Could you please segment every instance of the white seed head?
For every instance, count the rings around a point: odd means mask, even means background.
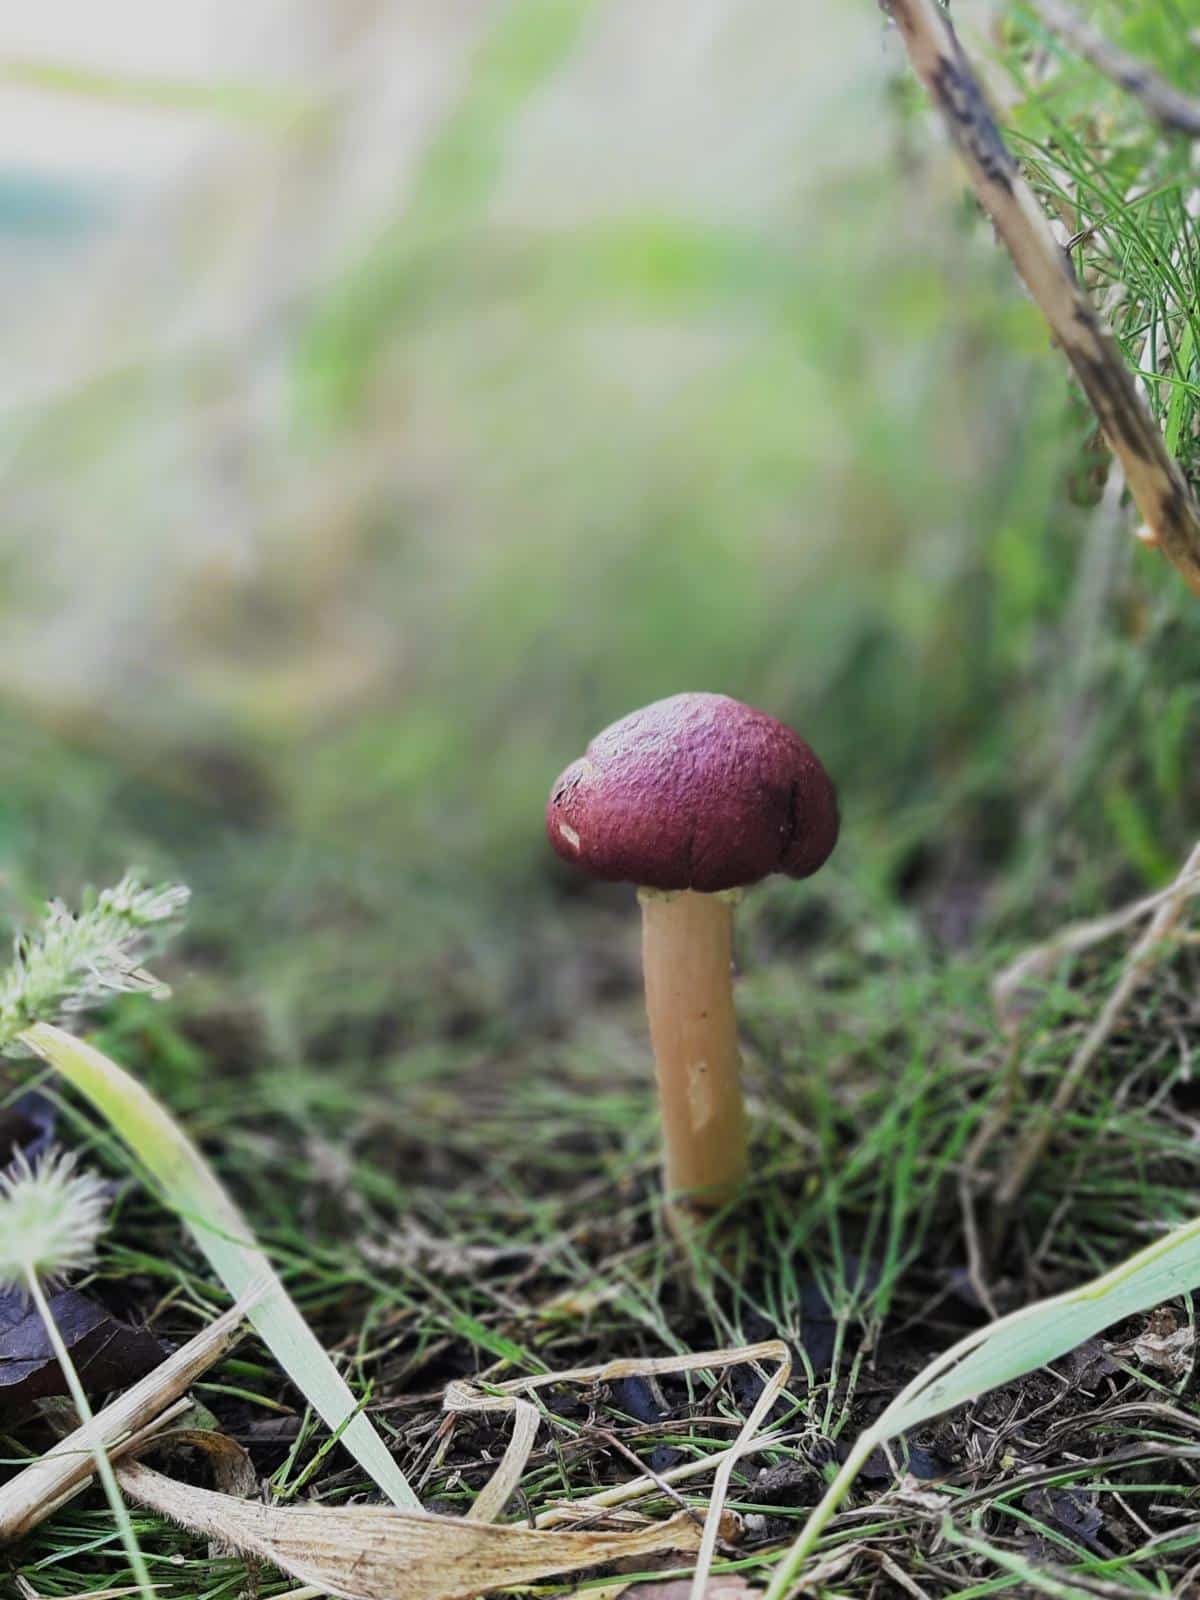
[[[0,1173],[0,1282],[22,1287],[30,1273],[51,1284],[91,1265],[97,1242],[106,1222],[109,1203],[105,1182],[94,1173],[77,1170],[74,1152],[51,1152],[32,1165],[20,1154],[6,1173]]]

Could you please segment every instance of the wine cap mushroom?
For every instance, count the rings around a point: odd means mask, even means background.
[[[746,1167],[746,1139],[731,974],[733,891],[778,872],[802,879],[820,868],[837,842],[839,823],[835,788],[813,751],[796,733],[766,714],[717,693],[687,693],[657,702],[616,722],[591,741],[585,755],[560,774],[545,812],[548,837],[557,853],[596,878],[638,884],[643,916],[643,960],[648,1015],[658,1074],[668,1190],[695,1205],[719,1205],[735,1194]]]
[[[774,718],[719,693],[686,693],[662,700],[617,721],[592,740],[584,757],[569,766],[554,785],[547,810],[547,832],[557,854],[599,879],[633,882],[641,887],[709,893],[750,885],[775,872],[802,879],[820,869],[836,843],[839,823],[835,788],[807,742]]]

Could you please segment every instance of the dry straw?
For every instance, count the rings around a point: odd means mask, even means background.
[[[1097,416],[1143,518],[1149,542],[1157,544],[1195,593],[1200,594],[1200,508],[1177,462],[1173,460],[1122,356],[1077,278],[1048,221],[1001,135],[979,82],[947,14],[936,0],[883,0],[903,38],[913,69],[928,91],[963,162],[974,193],[991,218],[1016,267],[1072,367]]]

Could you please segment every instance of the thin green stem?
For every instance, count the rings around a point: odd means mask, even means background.
[[[861,1435],[821,1500],[813,1509],[796,1540],[776,1568],[763,1600],[783,1600],[815,1548],[824,1529],[841,1505],[863,1465],[877,1444],[875,1434],[869,1429]]]
[[[44,1325],[51,1345],[88,1438],[97,1473],[103,1486],[143,1600],[153,1600],[154,1588],[132,1526],[131,1520],[106,1451],[95,1430],[94,1415],[85,1394],[77,1371],[64,1342],[37,1274],[32,1268],[26,1268],[26,1284]]]

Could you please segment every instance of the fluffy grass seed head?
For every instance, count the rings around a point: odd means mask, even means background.
[[[30,1273],[51,1286],[89,1266],[93,1261],[97,1242],[106,1222],[110,1199],[104,1181],[94,1173],[77,1170],[75,1153],[52,1150],[32,1165],[21,1153],[0,1177],[0,1283],[23,1288]]]
[[[123,992],[139,992],[163,999],[170,990],[142,965],[143,959],[160,945],[184,913],[189,897],[186,886],[167,884],[149,888],[129,874],[115,886],[87,896],[82,909],[75,914],[59,901],[51,902],[41,926],[16,940],[12,966],[0,975],[0,1050],[23,1053],[19,1035],[35,1022],[50,1021],[85,1010]]]

